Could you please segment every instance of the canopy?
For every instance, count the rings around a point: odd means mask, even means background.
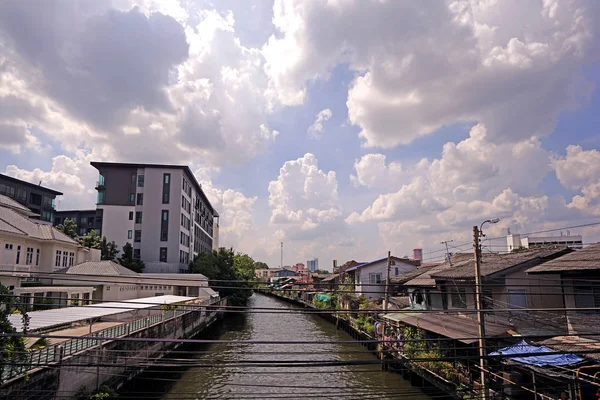
[[[320,293],[314,296],[315,299],[322,302],[326,302],[330,300],[331,298],[329,295]]]
[[[525,364],[541,367],[549,365],[566,365],[578,363],[585,359],[573,354],[567,354],[543,355],[541,354],[557,352],[544,346],[536,346],[530,345],[524,340],[512,346],[509,346],[489,354],[493,356],[502,355],[514,355],[535,353],[541,355],[517,357],[507,357],[511,360]]]

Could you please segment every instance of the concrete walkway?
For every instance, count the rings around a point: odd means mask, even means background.
[[[75,327],[54,331],[47,333],[48,336],[60,335],[71,336],[87,336],[90,332],[90,325],[82,325]],[[92,332],[100,331],[101,330],[118,325],[125,323],[123,322],[99,322],[92,325]],[[50,345],[57,344],[69,340],[68,338],[49,338]],[[26,346],[27,348],[34,344],[38,338],[31,337],[28,341]]]

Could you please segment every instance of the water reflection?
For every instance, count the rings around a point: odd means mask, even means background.
[[[214,339],[231,340],[232,343],[220,343],[208,345],[191,345],[179,350],[172,358],[184,358],[207,364],[217,361],[275,362],[283,363],[291,361],[304,362],[301,366],[282,365],[275,368],[264,365],[248,367],[236,366],[192,367],[187,369],[159,367],[147,372],[127,384],[121,391],[120,397],[143,399],[277,399],[371,399],[429,399],[418,388],[414,388],[398,374],[382,372],[379,364],[322,366],[313,364],[320,362],[370,360],[376,362],[376,358],[358,344],[320,343],[343,340],[352,340],[349,336],[317,316],[286,313],[251,313],[243,315],[228,315],[226,319],[201,337]],[[294,307],[273,298],[255,294],[251,299],[251,306],[287,309]],[[285,340],[314,342],[310,344],[281,345],[232,342],[241,340],[280,341]]]

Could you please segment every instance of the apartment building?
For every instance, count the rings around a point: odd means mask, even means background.
[[[88,233],[93,229],[95,229],[96,223],[95,221],[96,217],[96,212],[95,208],[90,210],[74,210],[56,211],[54,214],[54,218],[53,225],[56,226],[60,225],[64,223],[67,218],[75,222],[76,226],[76,231],[79,236],[83,236]]]
[[[6,175],[0,174],[0,195],[4,195],[16,201],[20,204],[30,209],[33,213],[37,214],[42,221],[52,222],[55,209],[55,203],[56,197],[64,194],[58,191],[41,186],[41,182],[35,184],[14,178]]]
[[[189,263],[195,255],[218,247],[218,213],[214,209],[188,166],[125,163],[93,162],[90,164],[100,171],[96,187],[97,197],[95,229],[109,241],[114,241],[120,249],[126,242],[133,243],[134,255],[145,262],[145,273],[176,273],[187,272]]]

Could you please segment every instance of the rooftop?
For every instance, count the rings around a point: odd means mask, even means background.
[[[411,271],[389,278],[391,282],[397,284],[403,284],[419,276],[424,274],[435,266],[423,266]]]
[[[77,241],[59,231],[50,225],[40,224],[33,221],[13,209],[8,207],[0,206],[0,232],[4,232],[12,234],[19,235],[39,240],[54,240],[75,245],[80,245]]]
[[[55,271],[58,273],[63,274],[86,275],[97,275],[116,276],[114,275],[123,276],[137,276],[139,274],[113,261],[105,260],[101,261],[88,261]]]
[[[346,268],[346,272],[350,272],[361,268],[370,265],[387,260],[387,257],[386,257],[372,261],[362,263],[347,269]],[[406,264],[418,266],[420,265],[420,261],[416,260],[412,260],[407,258],[401,258],[393,256],[390,258],[394,261],[398,261]]]
[[[531,261],[536,260],[542,263],[571,251],[564,246],[550,246],[552,247],[537,248],[511,253],[504,254],[486,253],[482,254],[481,267],[481,276],[484,277],[503,272],[514,267]],[[474,262],[473,255],[469,254],[464,260],[459,263],[453,263],[452,268],[446,268],[442,270],[433,272],[430,277],[441,279],[474,279],[475,273],[473,264]]]
[[[443,271],[462,265],[467,262],[471,262],[473,255],[469,253],[457,253],[451,257],[452,265],[450,263],[446,262],[428,269],[423,272],[422,268],[419,268],[415,271],[421,271],[422,273],[415,277],[415,278],[405,282],[405,285],[410,286],[428,286],[433,287],[436,285],[434,277],[432,278],[433,274],[440,273]]]
[[[152,297],[96,304],[85,306],[71,307],[29,312],[27,313],[30,318],[29,330],[33,331],[55,327],[93,318],[99,318],[136,310],[154,308],[164,304],[173,304],[197,299],[196,298],[170,295]],[[9,321],[18,331],[22,331],[22,315],[18,314],[13,314],[8,317]]]
[[[4,174],[0,174],[0,178],[9,181],[20,184],[22,184],[31,188],[34,188],[51,193],[55,195],[63,195],[63,193],[46,187],[40,186],[42,185],[32,183],[15,178]]]
[[[30,216],[35,216],[40,215],[33,212],[28,208],[16,201],[11,198],[4,195],[0,195],[0,206],[9,208],[13,209],[23,215]]]
[[[600,243],[597,243],[564,255],[541,265],[528,269],[526,273],[555,273],[566,272],[589,271],[596,271],[600,270]]]

